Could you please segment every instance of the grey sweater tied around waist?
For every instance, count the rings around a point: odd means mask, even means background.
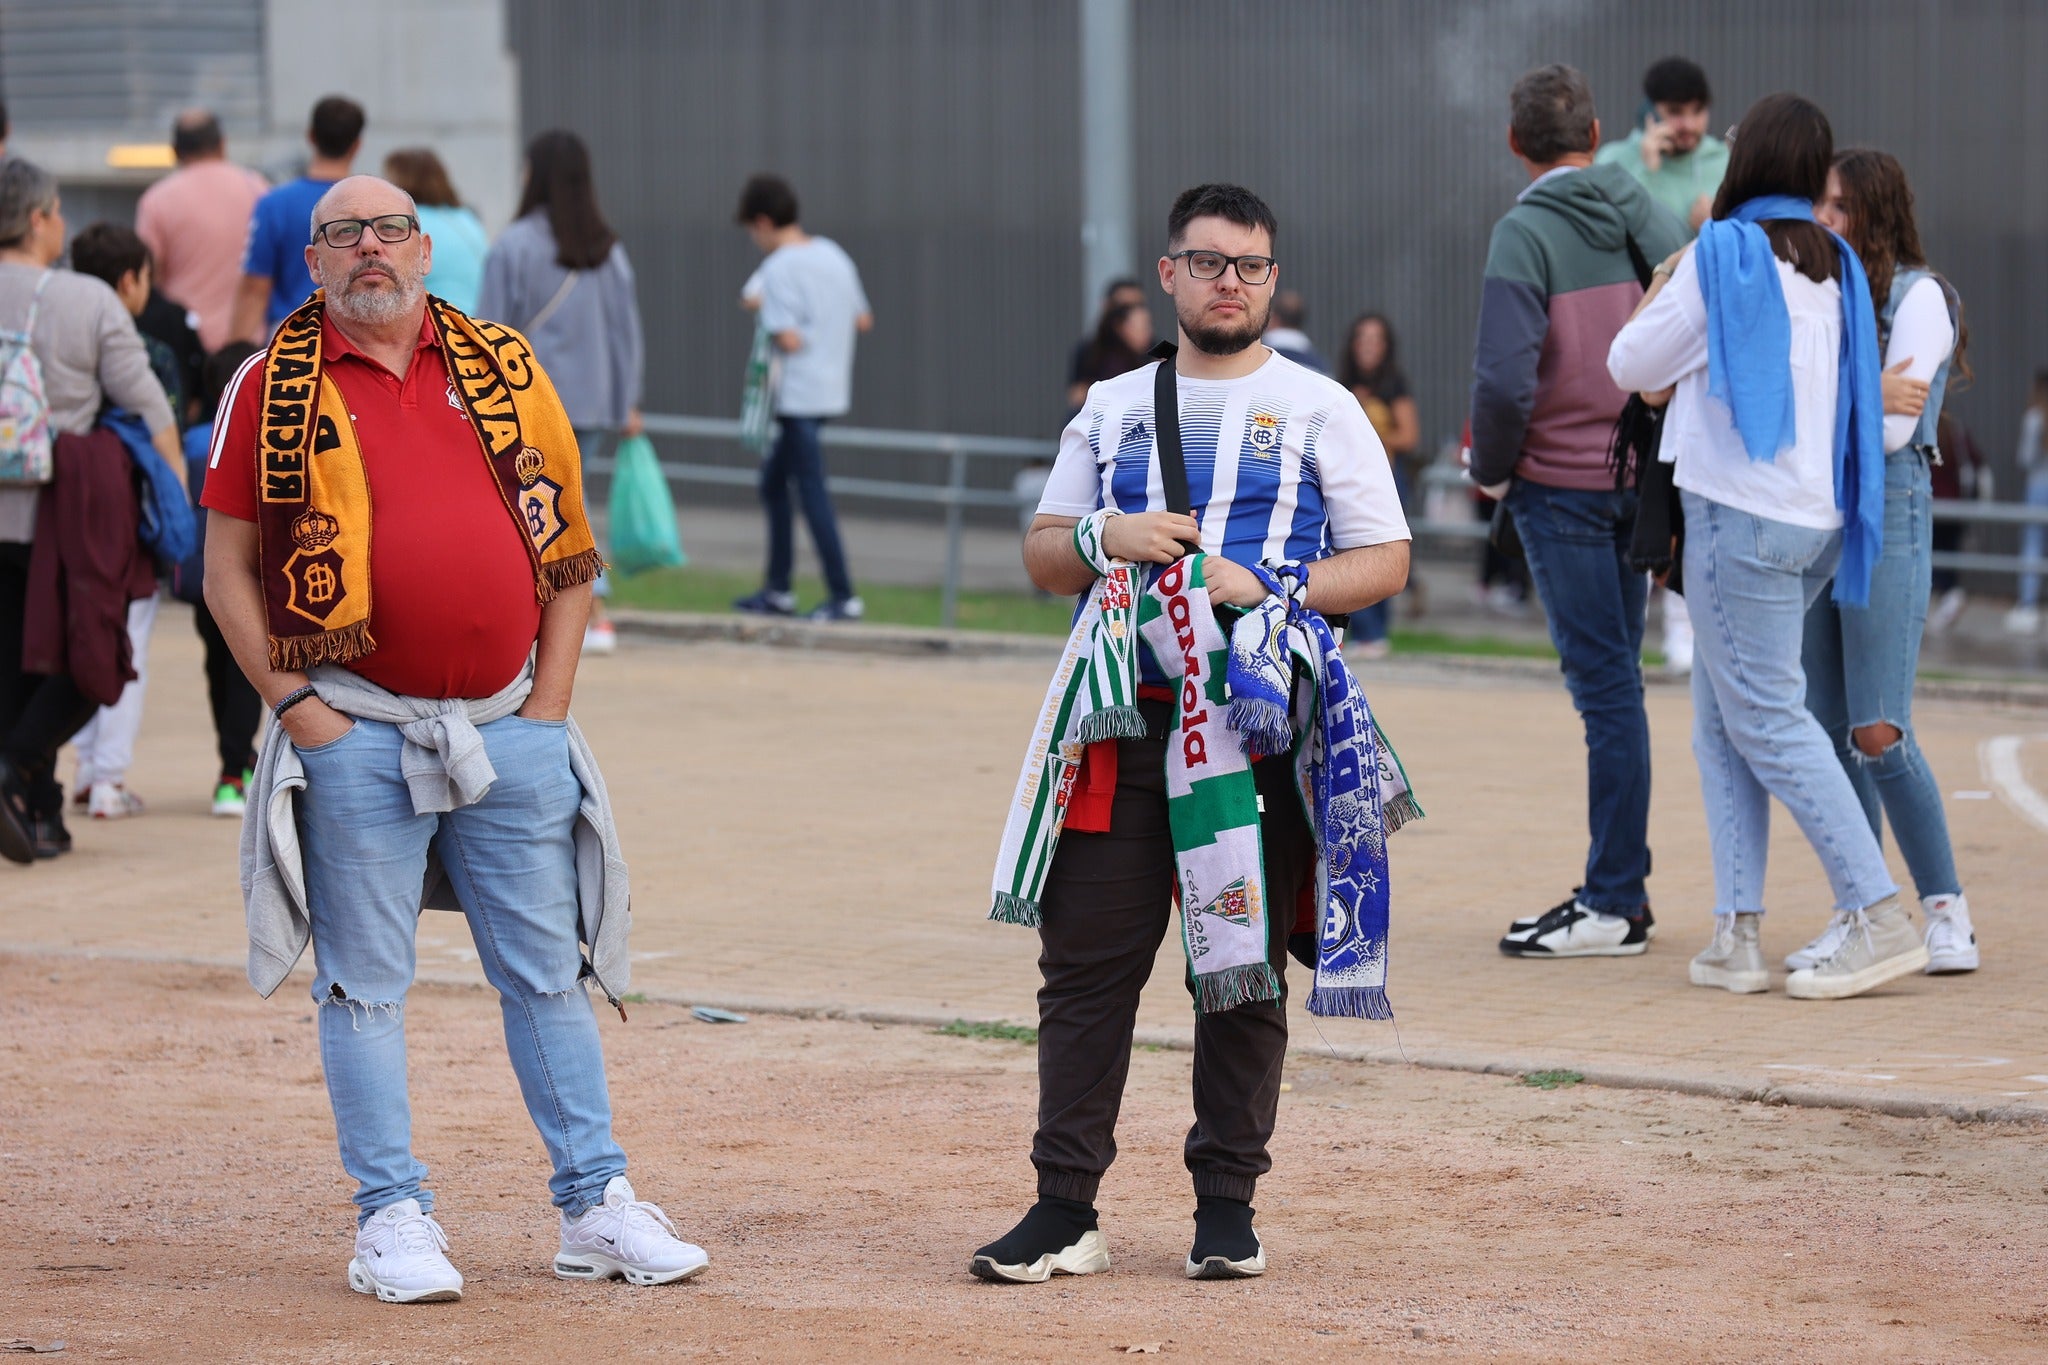
[[[400,765],[417,814],[445,812],[480,800],[496,777],[477,727],[516,712],[533,688],[531,659],[517,678],[493,696],[477,699],[422,699],[397,695],[336,664],[320,664],[308,677],[322,702],[353,718],[396,724],[405,738]],[[312,937],[296,816],[296,794],[308,785],[299,753],[278,725],[268,727],[249,792],[240,842],[240,867],[248,937],[248,980],[266,998],[283,983]],[[581,939],[592,978],[615,1008],[629,987],[629,881],[605,784],[590,747],[572,717],[567,724],[571,767],[583,790],[574,836]],[[436,857],[430,851],[421,909],[462,909]]]

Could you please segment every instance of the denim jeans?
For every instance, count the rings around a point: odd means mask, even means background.
[[[414,1197],[431,1209],[426,1168],[412,1154],[404,1021],[405,997],[413,977],[420,893],[430,846],[438,856],[465,911],[486,978],[498,990],[508,1051],[525,1103],[553,1163],[552,1201],[572,1218],[601,1200],[606,1182],[626,1170],[625,1156],[615,1142],[597,1022],[579,980],[581,962],[573,833],[582,790],[570,767],[566,726],[512,715],[479,727],[497,778],[482,800],[448,813],[416,815],[400,769],[402,738],[394,725],[364,720],[332,743],[299,751],[308,778],[297,812],[317,967],[314,984],[322,1060],[344,1168],[356,1181],[359,1222],[393,1201]]]
[[[1887,817],[1921,898],[1960,892],[1940,788],[1915,738],[1911,720],[1913,688],[1931,588],[1931,484],[1926,458],[1910,446],[1891,453],[1887,459],[1885,514],[1881,554],[1873,569],[1867,608],[1839,608],[1824,594],[1806,615],[1803,661],[1808,681],[1808,707],[1827,731],[1873,829],[1882,839],[1880,807]],[[1873,758],[1854,746],[1852,730],[1884,722],[1896,727],[1902,737]]]
[[[843,601],[854,594],[828,488],[819,434],[827,418],[778,417],[778,436],[761,470],[759,492],[767,512],[768,538],[765,585],[771,592],[789,592],[794,558],[794,532],[790,485],[793,481],[833,601]]]
[[[1863,909],[1896,891],[1862,807],[1821,725],[1807,709],[1801,654],[1807,609],[1827,588],[1840,558],[1841,532],[1817,530],[1756,516],[1684,490],[1684,582],[1695,631],[1693,748],[1699,767],[1715,875],[1715,914],[1762,912],[1772,795],[1789,809],[1822,862],[1839,909]]]
[[[2044,545],[2048,545],[2048,526],[2032,522],[2023,529],[2019,554],[2024,558],[2039,559],[2044,556]],[[2025,490],[2025,502],[2032,507],[2048,507],[2048,470],[2037,469],[2028,475]],[[2017,596],[2018,604],[2025,606],[2038,606],[2041,578],[2037,571],[2019,574]]]
[[[1506,497],[1532,580],[1543,604],[1566,683],[1586,731],[1589,845],[1579,902],[1594,910],[1634,917],[1646,905],[1650,856],[1646,841],[1651,782],[1649,730],[1644,706],[1640,656],[1645,620],[1647,577],[1627,564],[1636,508],[1635,493],[1562,489],[1516,479]]]

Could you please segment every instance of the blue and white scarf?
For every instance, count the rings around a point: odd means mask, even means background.
[[[1252,567],[1271,596],[1241,617],[1233,629],[1228,681],[1231,704],[1228,721],[1260,754],[1294,752],[1297,782],[1317,843],[1317,963],[1307,1009],[1313,1015],[1385,1019],[1393,1017],[1386,993],[1390,897],[1386,837],[1424,813],[1391,746],[1386,742],[1325,618],[1306,606],[1307,568],[1296,562]],[[1302,686],[1295,687],[1294,659],[1302,661]]]
[[[1791,196],[1770,194],[1745,201],[1726,218],[1703,224],[1694,251],[1708,322],[1708,392],[1726,405],[1751,461],[1770,462],[1795,440],[1795,413],[1790,374],[1790,320],[1773,250],[1760,221],[1815,221],[1811,202]],[[1846,606],[1867,606],[1871,572],[1881,552],[1885,493],[1881,385],[1876,318],[1866,274],[1853,248],[1833,233],[1840,268],[1842,318],[1833,460],[1836,503],[1843,517],[1843,548],[1833,588],[1833,601]]]

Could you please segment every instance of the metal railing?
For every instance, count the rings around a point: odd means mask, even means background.
[[[837,495],[944,508],[946,544],[942,581],[941,623],[949,629],[957,623],[966,511],[969,507],[1021,511],[1028,503],[1010,490],[969,487],[970,461],[987,459],[1052,461],[1058,450],[1054,441],[948,433],[827,426],[820,438],[829,447],[926,455],[945,459],[945,481],[936,483],[842,475],[828,476],[828,488]],[[2048,507],[1966,501],[1935,501],[1931,513],[1936,520],[1997,525],[2048,525]],[[742,424],[736,419],[646,413],[643,426],[649,435],[738,443]],[[1939,550],[1931,557],[1935,568],[2001,574],[2048,573],[2048,559]],[[758,483],[758,468],[662,459],[659,466],[670,482],[752,488]],[[1417,540],[1478,542],[1488,534],[1485,521],[1414,517],[1408,523]],[[1454,490],[1461,496],[1472,487],[1461,472],[1437,461],[1420,473],[1421,489]],[[611,459],[591,460],[592,471],[610,472]]]

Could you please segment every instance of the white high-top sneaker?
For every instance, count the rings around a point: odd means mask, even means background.
[[[1805,946],[1788,955],[1783,961],[1788,972],[1806,970],[1833,956],[1856,921],[1855,912],[1837,910],[1819,935]]]
[[[1979,965],[1979,951],[1965,896],[1960,893],[1924,897],[1922,903],[1927,922],[1925,942],[1929,953],[1928,974],[1962,973],[1976,970]]]
[[[560,1250],[553,1264],[559,1278],[599,1280],[622,1277],[634,1285],[658,1285],[691,1278],[708,1267],[708,1256],[701,1248],[680,1240],[670,1219],[653,1203],[638,1200],[625,1176],[614,1177],[607,1183],[604,1200],[573,1220],[562,1217]]]
[[[461,1299],[464,1280],[445,1254],[449,1242],[439,1224],[421,1208],[417,1200],[408,1198],[379,1209],[359,1230],[348,1276],[351,1289],[393,1303],[452,1301]]]
[[[1929,963],[1929,953],[1896,894],[1855,913],[1839,947],[1831,956],[1812,967],[1794,972],[1786,979],[1786,995],[1804,999],[1841,999],[1861,994],[1897,978],[1923,969]]]
[[[1692,959],[1689,968],[1690,982],[1695,985],[1721,988],[1737,994],[1762,992],[1768,989],[1769,976],[1760,945],[1760,913],[1738,913],[1717,917],[1714,938],[1708,947]]]

